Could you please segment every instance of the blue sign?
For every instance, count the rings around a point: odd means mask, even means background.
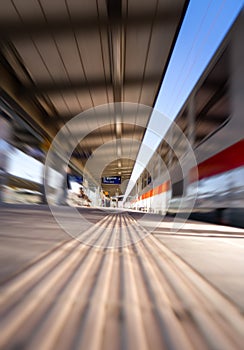
[[[121,176],[108,176],[106,177],[102,177],[102,184],[121,184]]]
[[[80,176],[74,175],[70,175],[69,178],[69,180],[77,183],[82,184],[83,182],[83,177],[81,174]]]

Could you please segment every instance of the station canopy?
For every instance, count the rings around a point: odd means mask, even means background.
[[[1,105],[7,105],[25,121],[24,125],[16,122],[15,145],[24,150],[25,146],[42,147],[51,142],[58,130],[75,116],[91,108],[106,104],[121,102],[129,102],[149,106],[153,106],[170,58],[189,1],[169,0],[106,0],[81,0],[30,0],[26,1],[16,0],[2,0],[1,4],[0,19],[0,70],[1,76],[0,91]],[[124,122],[123,118],[118,121],[116,117],[103,127],[96,128],[97,120],[90,120],[95,129],[87,135],[76,148],[71,160],[75,168],[81,172],[87,160],[97,149],[106,143],[111,146],[106,147],[100,159],[105,164],[101,176],[121,176],[122,183],[130,177],[138,151],[139,145],[143,138],[150,114],[142,116],[139,127],[136,123],[137,114],[131,112],[130,123]],[[113,151],[115,139],[138,140],[128,154],[123,143],[117,159],[107,164],[108,154]],[[119,186],[110,184],[109,190],[112,196]],[[42,141],[34,136],[36,132],[41,136]],[[32,133],[25,125],[31,125]]]

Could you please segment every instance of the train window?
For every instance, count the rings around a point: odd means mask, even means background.
[[[177,182],[173,184],[172,185],[172,198],[182,196],[183,194],[184,180],[181,180]]]
[[[231,112],[229,87],[230,67],[230,52],[229,47],[227,47],[205,79],[198,88],[198,89],[195,93],[194,106],[195,104],[195,117],[194,148],[198,147],[205,140],[210,137],[225,125],[230,119]],[[178,126],[187,137],[188,133],[188,106],[186,105],[184,109],[175,121]],[[173,131],[173,135],[175,136],[175,131]]]
[[[230,98],[229,94],[230,56],[230,49],[227,47],[198,90],[195,97],[196,118],[195,139],[195,146],[197,146],[205,139],[212,135],[222,127],[230,119]]]
[[[208,113],[204,115],[198,115],[196,121],[196,135],[195,146],[197,146],[205,139],[213,134],[221,128],[221,126],[226,124],[230,117],[228,105],[228,98],[227,96],[223,96],[211,109],[209,109]]]

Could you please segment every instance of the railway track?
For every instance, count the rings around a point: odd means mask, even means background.
[[[89,349],[93,350],[136,349],[144,350],[159,349],[219,349],[223,350],[242,349],[244,342],[244,318],[237,308],[180,258],[138,224],[130,215],[125,213],[107,215],[88,230],[80,235],[79,240],[70,240],[60,244],[1,285],[0,308],[0,349]]]

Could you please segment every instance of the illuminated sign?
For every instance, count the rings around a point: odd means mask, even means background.
[[[106,177],[102,177],[102,184],[121,184],[121,176],[108,176]]]
[[[83,182],[83,177],[82,175],[76,176],[78,175],[69,175],[69,180],[77,183],[82,184]]]

